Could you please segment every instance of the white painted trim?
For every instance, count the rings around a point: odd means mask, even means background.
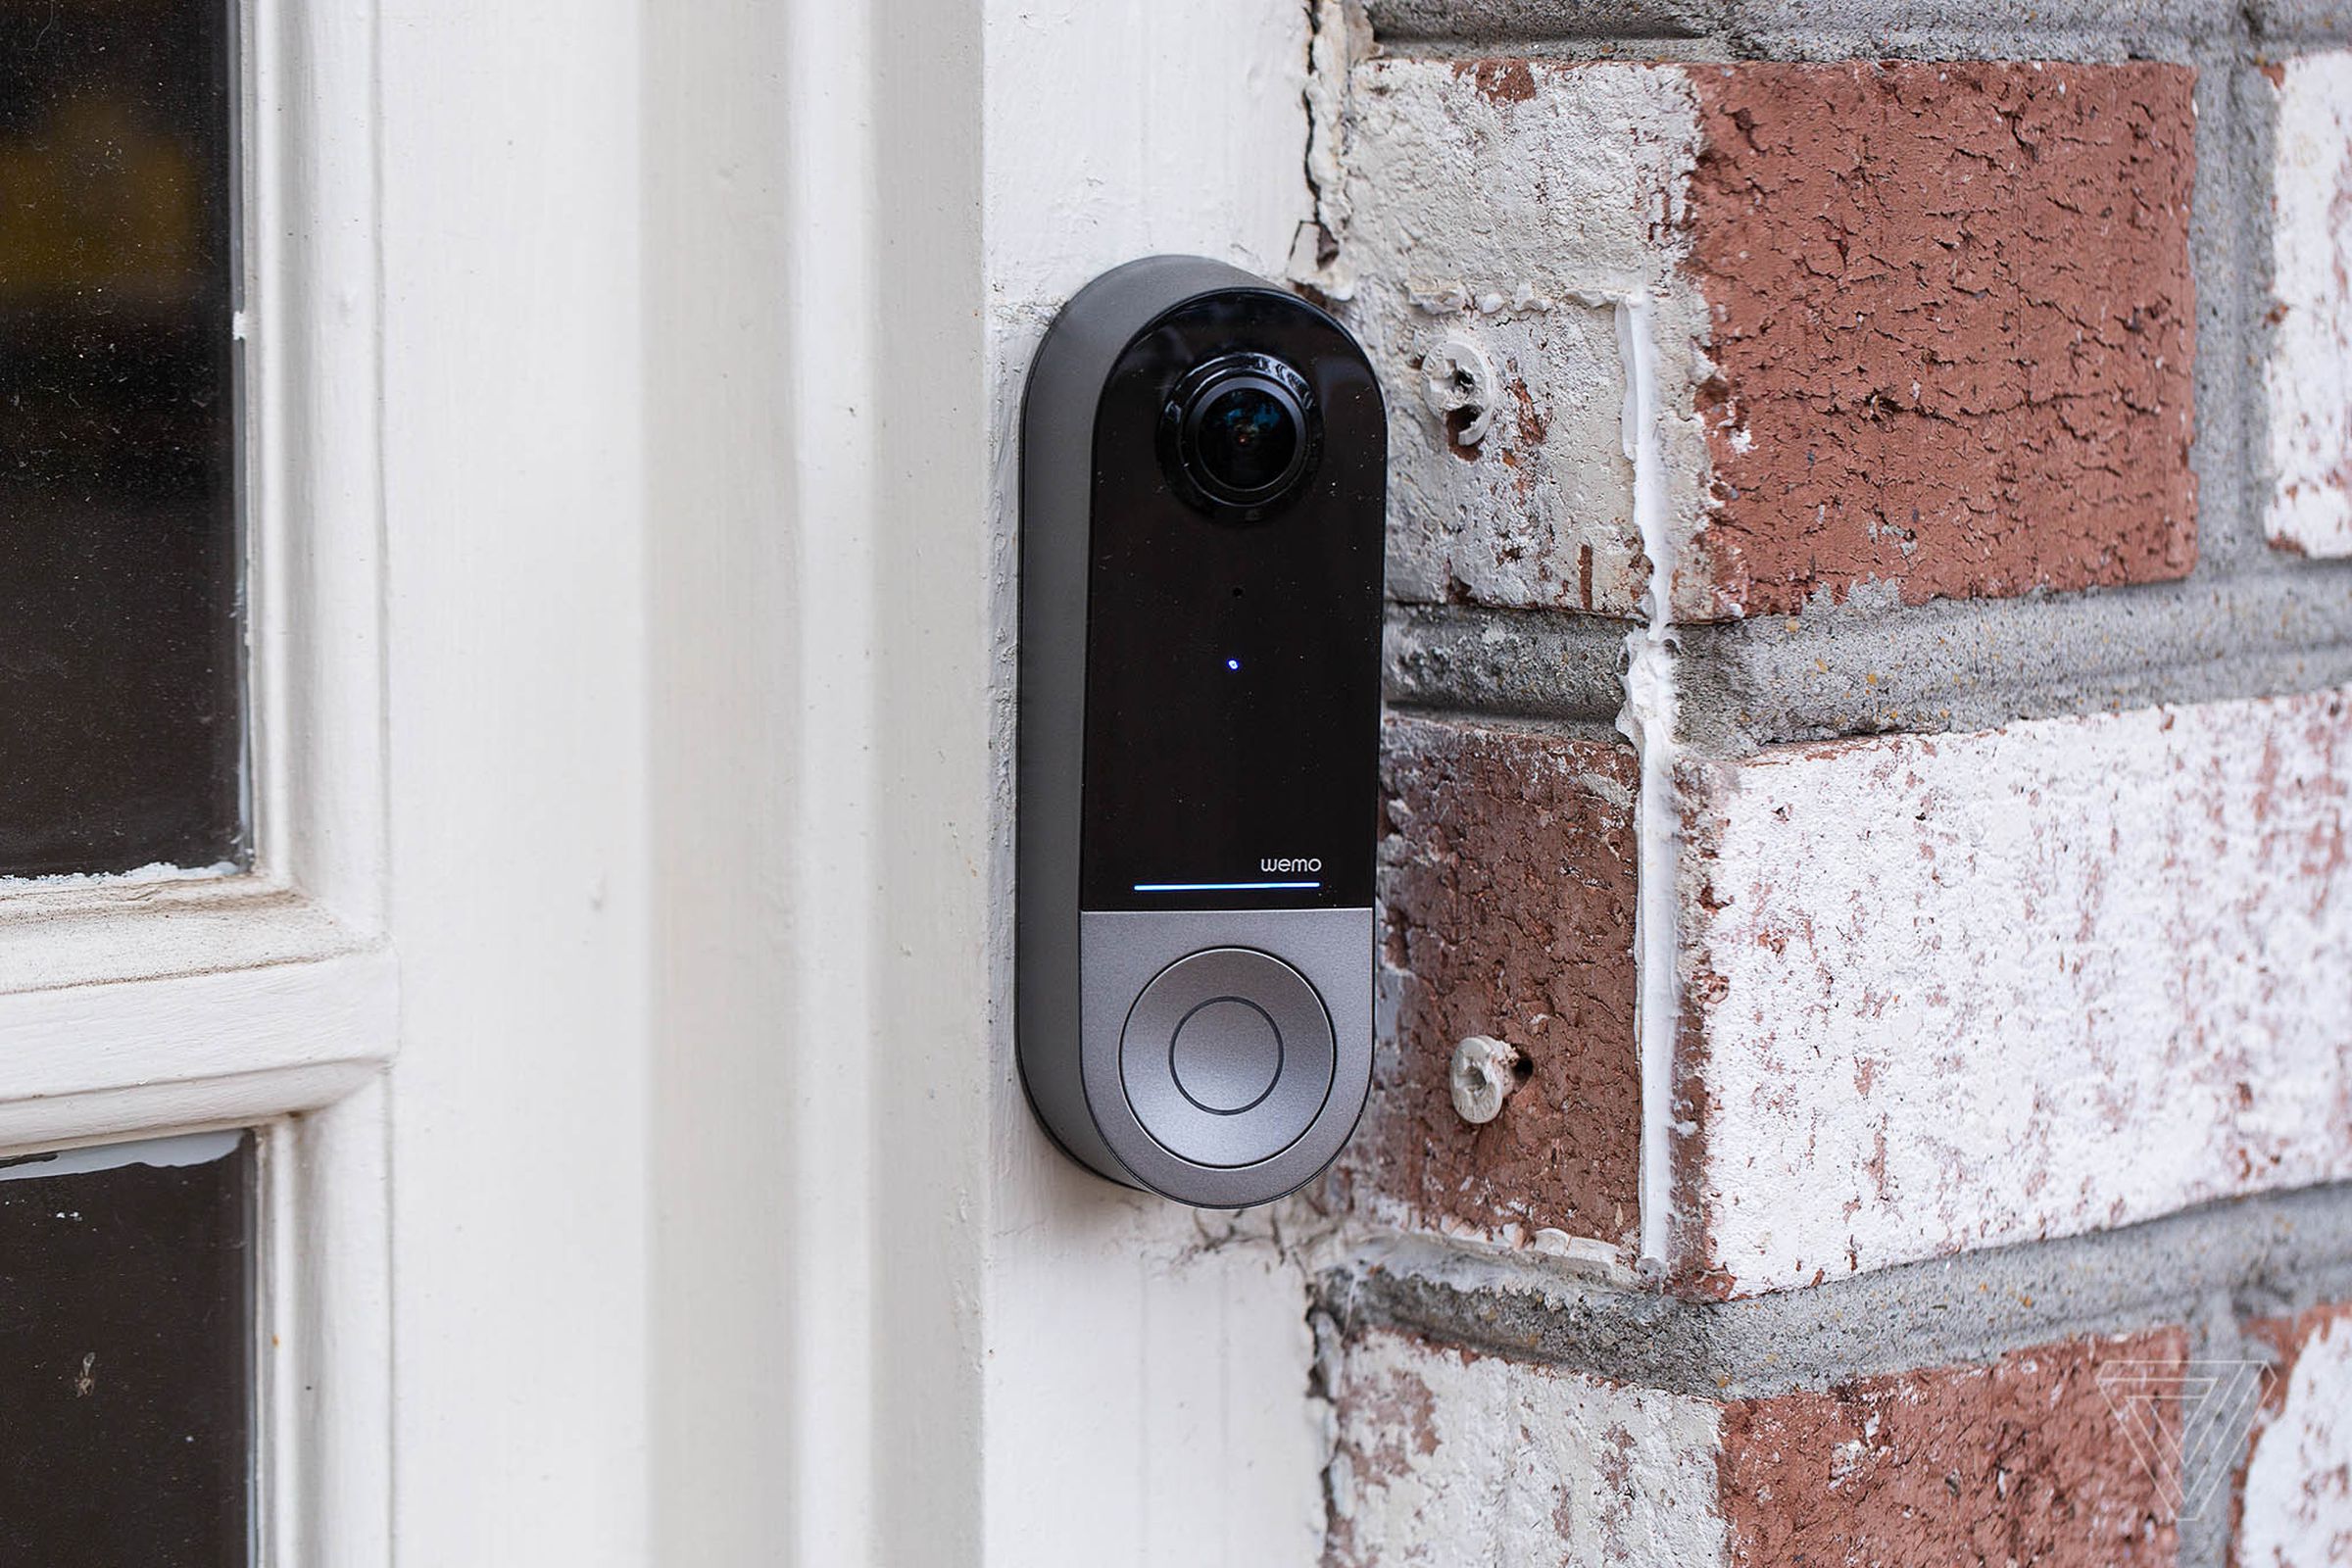
[[[134,1085],[9,1104],[0,1127],[0,1153],[14,1153],[215,1128],[262,1126],[277,1115],[327,1106],[376,1081],[381,1071],[368,1063],[339,1060],[151,1085]]]
[[[270,1109],[290,1114],[264,1130],[261,1455],[257,1500],[259,1562],[390,1568],[393,1498],[390,1184],[383,1065],[398,1048],[398,972],[390,951],[381,332],[379,26],[377,1],[245,0],[246,395],[255,881],[281,892],[282,908],[249,907],[237,933],[219,932],[215,952],[262,962],[277,940],[285,964],[172,987],[214,997],[224,1028],[241,1009],[249,1032],[268,1010],[282,1058],[266,1068],[189,1085],[184,1105],[259,1124]],[[236,985],[273,989],[273,1006],[257,1010]],[[249,1066],[264,1042],[250,1031],[241,1042]]]
[[[1101,1563],[1307,1568],[1321,1556],[1320,1429],[1310,1400],[1306,1273],[1262,1214],[1241,1224],[1138,1197],[1069,1165],[1032,1120],[1013,1072],[1010,993],[1013,418],[1028,355],[1053,309],[1099,270],[1152,250],[1200,251],[1279,275],[1304,216],[1306,11],[1257,0],[1047,7],[858,0],[819,6],[718,0],[646,12],[646,268],[654,946],[653,1560],[1030,1568]]]
[[[24,1125],[52,1126],[72,1102],[136,1090],[159,1092],[179,1084],[195,1095],[203,1084],[336,1065],[365,1069],[391,1056],[397,1011],[395,970],[388,953],[377,950],[322,960],[111,985],[77,986],[12,997],[0,1011],[0,1143],[23,1144]],[[267,1115],[318,1103],[307,1077],[275,1105],[263,1095],[256,1113]],[[158,1114],[157,1131],[195,1119],[166,1105]]]
[[[29,890],[0,897],[0,1025],[12,997],[73,987],[199,975],[223,970],[328,958],[374,946],[368,934],[349,926],[321,904],[261,876],[241,875],[228,878],[90,886],[67,891]]]
[[[648,539],[709,529],[705,516],[648,507],[641,457],[644,420],[640,34],[653,13],[637,0],[404,0],[384,7],[381,50],[384,464],[393,930],[400,958],[401,1053],[390,1074],[394,1540],[412,1568],[476,1563],[633,1568],[658,1559],[647,1544],[655,1185],[649,1168],[655,1052],[695,1054],[701,1039],[657,1037],[649,1018]],[[705,199],[728,188],[735,169],[707,163],[684,176]],[[772,928],[756,921],[718,934],[727,943],[766,942]],[[776,809],[750,793],[729,802],[729,817]],[[758,1231],[734,1238],[745,1252],[783,1245]],[[771,715],[747,708],[713,721],[758,726]],[[705,616],[674,630],[686,640],[714,635]]]
[[[249,454],[255,842],[259,874],[318,902],[362,939],[381,936],[386,907],[384,593],[377,179],[376,10],[374,0],[320,7],[296,0],[251,0],[251,108],[248,118],[251,217],[248,275]]]
[[[259,1507],[262,1563],[383,1566],[392,1562],[390,1463],[392,1372],[387,1107],[380,1076],[317,1110],[268,1128],[263,1139],[265,1241],[260,1368],[265,1449],[274,1461],[263,1468]]]
[[[876,628],[899,539],[876,518],[876,240],[880,219],[917,204],[876,206],[872,6],[717,0],[646,13],[648,467],[655,515],[697,517],[696,529],[654,528],[648,536],[656,908],[654,1165],[662,1222],[653,1238],[653,1558],[665,1562],[874,1563],[881,1512],[929,1539],[907,1561],[964,1561],[938,1543],[970,1527],[969,1484],[926,1472],[922,1507],[889,1508],[874,1458],[908,1427],[876,1411],[877,1162],[890,1143],[876,1109],[895,1071],[880,1051],[874,955],[882,843],[876,741],[884,705]],[[953,1386],[939,1388],[929,1416],[965,1431],[970,1402]],[[943,392],[970,368],[942,341]]]

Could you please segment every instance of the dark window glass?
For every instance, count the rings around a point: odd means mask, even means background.
[[[220,1133],[37,1155],[0,1165],[0,1562],[122,1568],[224,1568],[248,1562],[252,1460],[254,1161],[251,1136]]]
[[[228,0],[0,0],[0,875],[122,871],[159,861],[194,867],[242,858],[241,679],[233,375]]]

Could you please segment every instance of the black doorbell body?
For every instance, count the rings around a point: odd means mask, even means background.
[[[1205,259],[1159,256],[1110,270],[1066,304],[1038,350],[1023,408],[1018,864],[1018,1055],[1031,1103],[1063,1150],[1103,1176],[1196,1205],[1238,1208],[1281,1198],[1323,1170],[1354,1128],[1368,1089],[1372,1037],[1373,899],[1386,442],[1384,406],[1367,358],[1343,328],[1315,307],[1244,271]]]

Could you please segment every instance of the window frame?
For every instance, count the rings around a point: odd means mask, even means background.
[[[239,875],[0,881],[0,1153],[232,1127],[255,1128],[261,1163],[256,1332],[256,1562],[389,1563],[389,1248],[384,1072],[398,1046],[398,969],[389,944],[381,405],[378,35],[375,0],[316,7],[289,0],[221,0],[231,5],[235,114],[231,172],[240,305],[236,312],[251,866]]]

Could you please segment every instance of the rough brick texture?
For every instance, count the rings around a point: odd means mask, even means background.
[[[1623,742],[1532,729],[1399,717],[1388,722],[1382,857],[1384,1026],[1370,1109],[1342,1163],[1340,1186],[1364,1209],[1428,1227],[1534,1242],[1541,1231],[1617,1242],[1635,1226],[1641,1101],[1633,1023],[1633,755]],[[1453,1111],[1446,1073],[1455,1044],[1469,1034],[1499,1038],[1520,1050],[1528,1071],[1494,1121],[1474,1128]]]
[[[1624,1387],[1566,1369],[1509,1361],[1373,1328],[1328,1350],[1325,1382],[1336,1405],[1329,1568],[1556,1563],[1772,1567],[1790,1564],[2032,1564],[2046,1568],[2132,1568],[2173,1563],[2179,1539],[2165,1474],[2143,1461],[2096,1383],[2100,1367],[2121,1361],[2176,1368],[2185,1359],[2185,1335],[2174,1327],[2124,1337],[2070,1341],[2010,1353],[1987,1365],[1935,1368],[1863,1378],[1830,1390],[1721,1401]],[[2156,1437],[2178,1443],[2178,1408],[2158,1406]]]
[[[1684,773],[1685,863],[1679,1265],[1685,1288],[1717,1293],[1786,1288],[1917,1257],[2120,1225],[2217,1198],[2352,1176],[2352,697],[2326,694],[2019,724],[1995,733],[1871,740],[1775,750],[1741,762],[1688,762]]]
[[[2245,40],[2294,31],[2216,1],[2187,32],[2107,33],[2113,8],[2062,8],[2026,34],[2100,62],[1845,59],[1880,9],[1850,6],[1825,26],[1690,7],[1700,54],[1788,48],[1811,61],[1668,62],[1360,54],[1316,139],[1318,214],[1339,242],[1309,262],[1391,389],[1391,594],[1415,608],[1389,650],[1402,689],[1426,704],[1592,714],[1595,688],[1560,679],[1618,635],[1581,616],[1795,623],[1639,631],[1617,670],[1642,751],[1594,729],[1411,715],[1388,726],[1379,1057],[1366,1120],[1339,1165],[1316,1388],[1332,1401],[1327,1567],[1592,1564],[2268,1568],[2352,1562],[2352,1304],[2340,1304],[2352,1210],[2352,689],[2343,689],[2335,567],[2247,553],[2246,519],[2302,556],[2352,555],[2352,50],[2265,63]],[[1471,1035],[1517,1047],[1528,1070],[1490,1122],[1455,1112],[1446,1073]],[[2192,383],[2226,399],[2202,451],[2220,525],[2199,568]],[[1606,36],[1623,8],[1503,7],[1478,16]],[[1932,7],[1887,47],[1917,54],[1997,23]],[[2251,1370],[2194,1367],[2190,1349],[2226,1360],[2266,1345],[2278,1363],[2250,1434]],[[1815,694],[1892,675],[1901,701],[1847,710]],[[2199,135],[2218,156],[2190,245]],[[2132,591],[1994,607],[1954,602],[2097,589]],[[1852,738],[1864,722],[1946,730]]]
[[[2268,537],[2279,548],[2317,557],[2352,557],[2352,54],[2336,51],[2290,60],[2273,72],[2277,112],[2274,172],[2272,334],[2265,372],[2273,489],[2268,506]]]
[[[1377,1328],[1327,1350],[1324,1381],[1335,1407],[1327,1568],[1491,1568],[1496,1564],[1714,1563],[1723,1561],[1724,1525],[1714,1495],[1718,1474],[1712,1448],[1718,1411],[1706,1401],[1486,1356]]]
[[[1690,203],[1690,272],[1708,305],[1715,374],[1700,394],[1714,464],[1715,511],[1701,542],[1722,609],[1773,613],[1872,579],[1897,583],[1904,602],[2180,577],[2194,564],[2193,481],[2188,465],[2194,316],[2187,244],[2194,124],[2190,71],[2165,65],[1951,64],[1748,65],[1697,72],[1702,146]]]
[[[2257,1321],[2251,1328],[2278,1355],[2263,1407],[2253,1432],[2238,1500],[2234,1561],[2241,1568],[2333,1568],[2352,1562],[2352,1303],[2333,1303],[2288,1317]]]
[[[1344,308],[1391,392],[1390,590],[1399,599],[1637,613],[1650,575],[1633,512],[1633,472],[1624,426],[1627,387],[1621,300],[1642,288],[1681,308],[1672,329],[1687,343],[1700,327],[1695,302],[1673,291],[1681,196],[1695,154],[1695,98],[1680,70],[1617,64],[1571,67],[1518,61],[1489,67],[1396,59],[1359,67],[1349,92],[1347,188],[1351,216],[1341,249],[1352,295]],[[1481,391],[1489,416],[1484,439],[1468,444],[1421,392],[1432,356],[1457,336],[1482,348],[1492,379]],[[1669,430],[1678,472],[1696,478],[1706,458],[1694,416]],[[1696,482],[1682,487],[1687,528],[1695,520]]]
[[[2174,66],[2002,63],[1663,67],[1526,61],[1374,60],[1354,73],[1348,120],[1348,312],[1393,388],[1394,592],[1405,599],[1639,613],[1648,568],[1633,511],[1629,397],[1658,411],[1664,536],[1676,551],[1672,612],[1684,619],[1777,612],[1886,581],[1907,601],[2178,578],[2195,564],[2194,480],[2188,464],[2194,317],[2187,235],[2194,158],[2190,70]],[[1436,403],[1413,395],[1433,353],[1467,341],[1490,363],[1485,439],[1465,445]],[[1655,351],[1655,385],[1635,386],[1626,347],[1645,334]]]

